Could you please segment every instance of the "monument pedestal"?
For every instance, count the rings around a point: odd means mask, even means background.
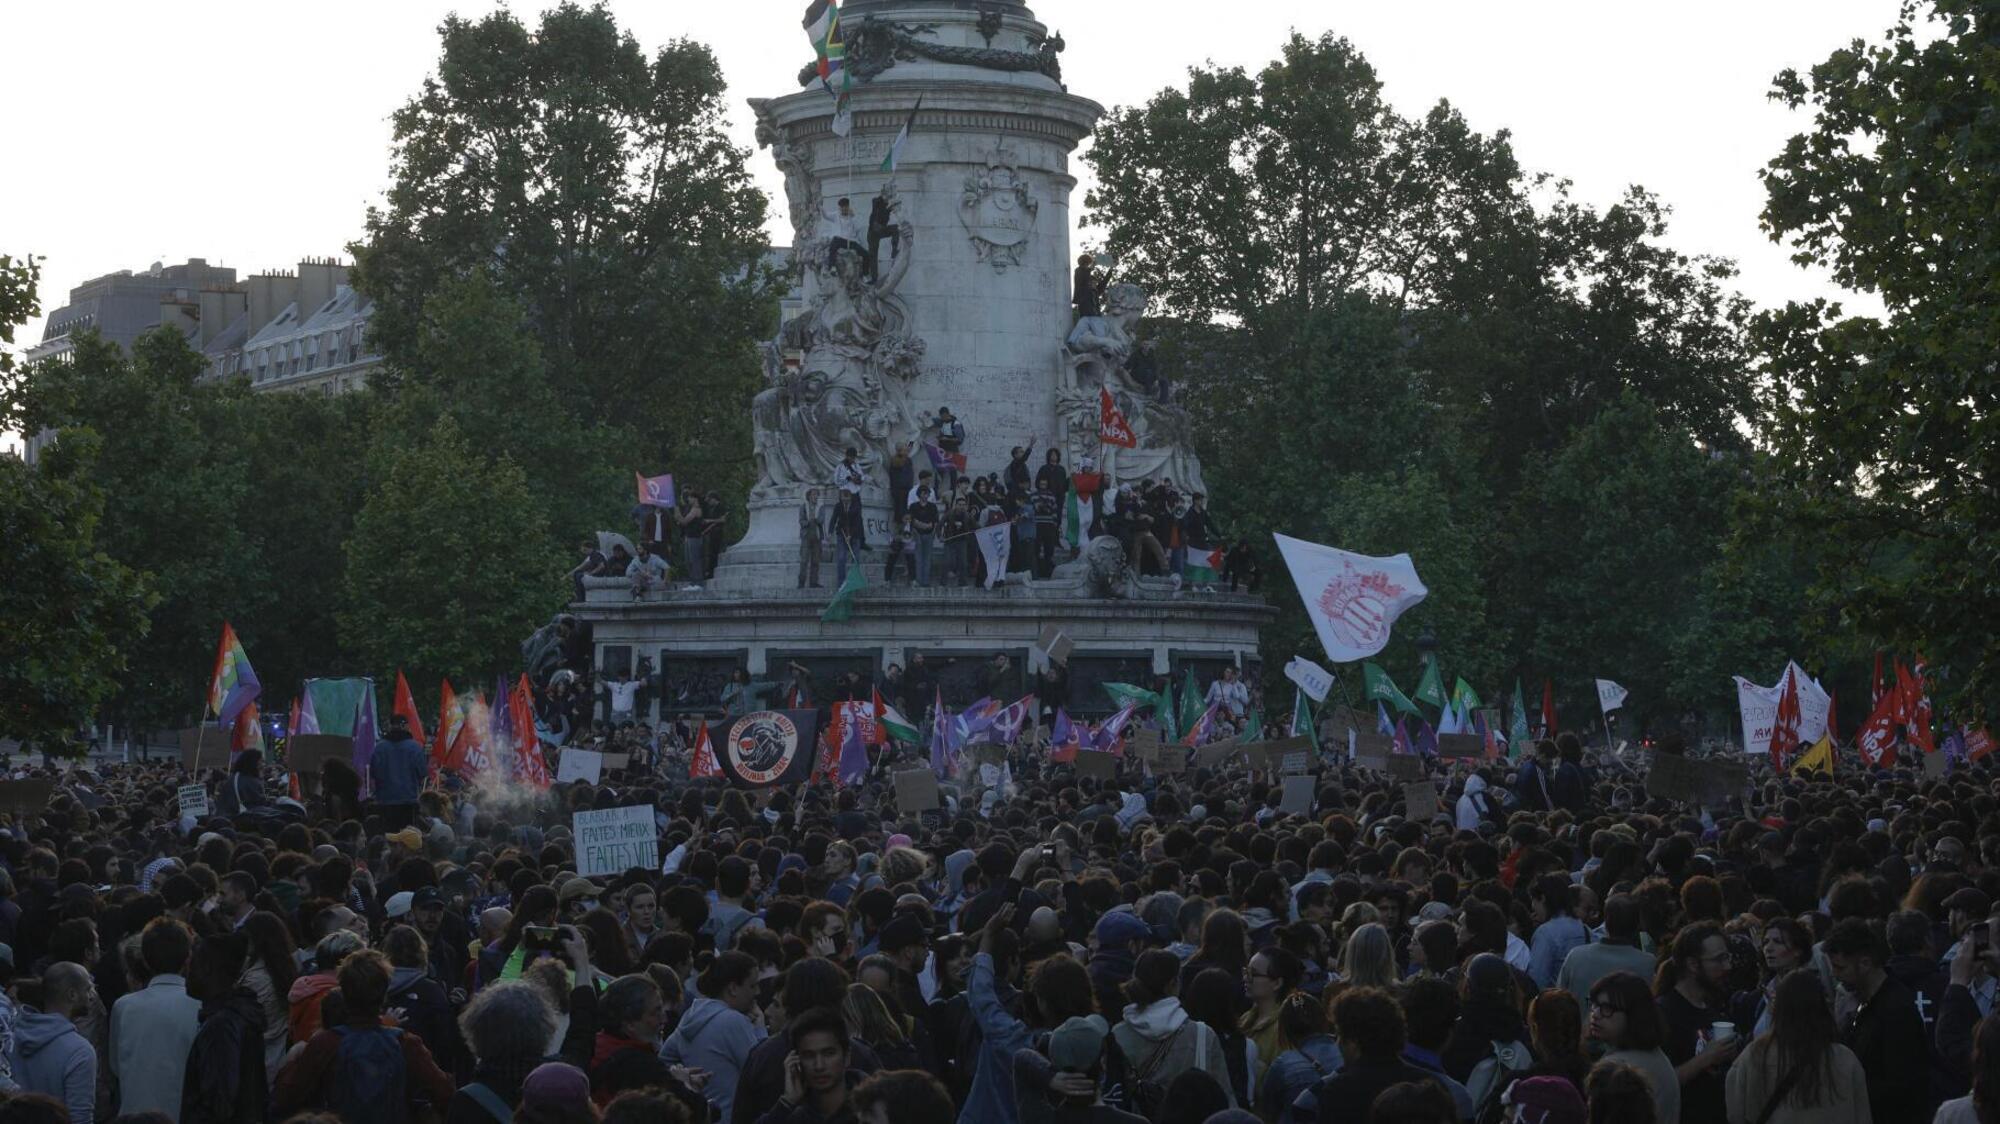
[[[597,579],[570,611],[592,626],[597,665],[608,677],[626,674],[644,656],[660,676],[657,718],[719,710],[720,689],[734,670],[747,667],[753,678],[782,680],[794,661],[812,670],[823,691],[850,669],[876,680],[891,663],[908,667],[919,652],[954,710],[983,695],[1037,693],[1035,678],[1049,663],[1036,644],[1047,625],[1060,629],[1070,643],[1065,707],[1075,716],[1100,716],[1114,709],[1102,682],[1146,682],[1152,675],[1170,675],[1177,686],[1190,667],[1203,687],[1226,666],[1238,666],[1253,683],[1259,671],[1258,632],[1276,613],[1257,595],[1174,591],[1166,581],[1142,578],[1135,598],[1080,597],[1073,579],[1003,585],[996,588],[882,586],[879,564],[867,568],[870,584],[856,595],[850,620],[826,624],[819,617],[832,596],[833,569],[822,568],[823,588],[799,589],[794,584],[749,588],[670,589],[635,600],[624,580]],[[988,682],[995,656],[1005,654],[1014,673],[994,690]]]

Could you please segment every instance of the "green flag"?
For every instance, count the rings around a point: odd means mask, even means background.
[[[1118,682],[1108,682],[1101,684],[1116,706],[1122,707],[1128,702],[1134,704],[1136,708],[1141,710],[1158,705],[1159,696],[1147,689],[1136,685]]]
[[[1185,671],[1177,722],[1178,727],[1183,731],[1192,730],[1195,723],[1199,721],[1204,708],[1204,697],[1200,692],[1193,668],[1189,666]]]
[[[1078,493],[1072,485],[1066,495],[1063,534],[1063,542],[1071,548],[1082,546],[1081,533],[1081,513]]]
[[[1168,684],[1156,698],[1156,717],[1163,726],[1165,739],[1171,742],[1180,738],[1179,726],[1172,686]]]
[[[850,566],[846,576],[821,615],[821,620],[826,623],[844,622],[850,619],[854,595],[866,585],[861,566],[857,563]]]
[[[1292,712],[1289,734],[1294,737],[1304,736],[1312,740],[1316,748],[1318,744],[1316,727],[1309,700],[1303,691],[1295,691],[1295,705]]]
[[[1236,739],[1238,743],[1246,744],[1263,740],[1263,725],[1260,708],[1253,708],[1249,713],[1242,731]]]
[[[1470,684],[1461,677],[1456,679],[1452,698],[1455,707],[1468,716],[1474,710],[1479,709],[1482,705],[1480,698]]]
[[[1510,759],[1518,756],[1530,742],[1531,737],[1521,682],[1518,677],[1513,699],[1513,711],[1509,734],[1509,753]]]
[[[1425,660],[1425,669],[1418,685],[1412,695],[1414,699],[1430,704],[1442,710],[1447,706],[1447,698],[1442,683],[1436,658],[1432,657]]]
[[[1417,709],[1414,703],[1403,694],[1384,670],[1372,662],[1364,662],[1364,697],[1387,702],[1395,706],[1401,714],[1414,713]]]

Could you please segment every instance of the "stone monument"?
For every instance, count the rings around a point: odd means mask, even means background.
[[[1092,457],[1108,486],[1157,478],[1204,490],[1186,410],[1159,397],[1133,370],[1147,295],[1134,284],[1111,284],[1095,317],[1071,314],[1071,157],[1103,111],[1062,84],[1062,42],[1019,0],[846,0],[840,15],[852,85],[844,114],[807,64],[795,93],[751,100],[758,142],[782,172],[801,307],[762,347],[763,386],[750,403],[758,479],[746,500],[749,527],[701,590],[674,589],[636,601],[623,581],[594,581],[576,614],[591,623],[602,663],[645,653],[664,671],[677,658],[735,659],[757,673],[806,653],[840,653],[853,661],[902,662],[910,649],[1018,654],[1024,667],[1041,663],[1032,645],[1044,622],[1072,622],[1073,661],[1117,657],[1131,673],[1178,671],[1179,661],[1255,662],[1257,627],[1273,614],[1257,597],[1177,590],[1168,580],[1133,576],[1115,542],[1087,544],[1051,578],[989,590],[873,586],[892,527],[886,460],[905,445],[922,468],[944,407],[966,427],[963,451],[973,476],[1001,470],[1014,447],[1032,446],[1031,466],[1057,448],[1067,470]],[[846,623],[819,622],[830,589],[797,589],[800,508],[809,488],[828,498],[846,450],[858,453],[871,585]],[[1099,445],[1099,399],[1107,391],[1133,429],[1136,448]]]

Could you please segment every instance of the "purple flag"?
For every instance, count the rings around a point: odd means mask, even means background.
[[[1082,738],[1080,730],[1072,721],[1063,708],[1058,707],[1054,721],[1049,746],[1051,760],[1060,763],[1072,762],[1081,747]]]
[[[942,703],[941,688],[936,691],[933,714],[933,727],[930,753],[932,770],[941,778],[950,773],[952,759],[955,755],[950,736],[953,721]]]
[[[361,791],[364,796],[372,795],[372,784],[369,771],[369,765],[376,740],[376,716],[372,680],[363,680],[364,687],[358,698],[353,726],[353,753],[352,762],[360,776]]]
[[[1115,751],[1122,739],[1123,731],[1132,720],[1136,710],[1136,704],[1129,701],[1103,723],[1093,732],[1092,745],[1095,750],[1111,752]]]
[[[842,705],[840,722],[841,742],[838,769],[840,783],[844,786],[854,786],[865,778],[869,765],[866,742],[864,738],[862,724],[856,721],[851,708],[873,705],[868,703],[851,703]]]
[[[1036,699],[1035,695],[1029,695],[994,712],[989,724],[994,741],[1009,745],[1013,744],[1032,716]]]

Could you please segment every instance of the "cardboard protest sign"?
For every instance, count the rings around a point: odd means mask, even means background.
[[[292,772],[316,778],[324,761],[332,758],[351,762],[353,755],[353,740],[350,736],[321,734],[302,734],[292,736],[287,743],[287,759]],[[214,749],[212,744],[207,754],[212,755]]]
[[[180,814],[183,818],[192,816],[197,819],[210,815],[209,799],[206,788],[199,784],[179,786],[177,793],[177,802]]]
[[[1286,776],[1283,781],[1280,812],[1287,814],[1310,814],[1315,796],[1316,779],[1310,775]]]
[[[1160,730],[1149,727],[1143,727],[1130,731],[1126,736],[1126,749],[1138,759],[1149,763],[1158,760],[1164,746],[1164,740]]]
[[[1356,729],[1353,736],[1353,752],[1357,762],[1363,758],[1386,758],[1395,754],[1394,741],[1393,736]]]
[[[229,749],[230,731],[211,725],[180,729],[178,736],[183,768],[191,772],[197,768],[197,756],[200,768],[226,768],[230,754]]]
[[[1949,770],[1949,761],[1947,756],[1943,751],[1922,754],[1923,760],[1923,775],[1927,778],[1938,778],[1946,776]]]
[[[1288,774],[1309,772],[1311,768],[1311,753],[1307,750],[1298,750],[1285,753],[1277,763],[1279,771]]]
[[[1168,746],[1162,748],[1157,757],[1152,763],[1153,772],[1160,775],[1173,775],[1185,773],[1188,763],[1188,750],[1180,746]]]
[[[895,771],[893,778],[897,810],[904,814],[913,814],[941,807],[941,792],[936,775],[928,767]]]
[[[28,778],[24,779],[0,781],[0,813],[20,817],[32,816],[46,811],[55,785],[54,778]]]
[[[1419,756],[1412,754],[1391,754],[1386,761],[1386,771],[1391,777],[1401,781],[1410,782],[1422,779],[1424,775],[1423,761]]]
[[[1404,810],[1406,819],[1417,822],[1427,822],[1437,813],[1439,806],[1438,794],[1428,781],[1407,783],[1403,786]]]
[[[635,867],[656,871],[660,865],[657,830],[652,805],[576,812],[572,826],[578,875],[588,877],[618,874]]]
[[[1104,780],[1110,780],[1116,776],[1117,760],[1115,756],[1107,752],[1097,751],[1081,751],[1075,757],[1075,767],[1079,776]]]
[[[1312,738],[1302,735],[1281,739],[1249,743],[1240,747],[1251,767],[1264,772],[1276,772],[1285,768],[1288,759],[1296,761],[1300,771],[1308,767],[1313,746]]]
[[[625,771],[629,766],[632,754],[622,753],[604,752],[602,756],[602,764],[601,773],[615,773]]]
[[[1047,655],[1051,663],[1066,666],[1067,660],[1074,647],[1073,643],[1059,627],[1053,624],[1043,625],[1036,646]]]
[[[593,785],[600,783],[605,756],[600,752],[572,748],[561,751],[556,779],[559,785],[581,780]]]
[[[1199,768],[1214,769],[1237,755],[1242,747],[1235,743],[1225,741],[1212,743],[1198,748],[1195,752],[1194,764]]]
[[[1646,790],[1651,796],[1680,801],[1719,805],[1739,794],[1747,782],[1748,770],[1742,763],[1719,758],[1696,759],[1674,754],[1655,753],[1645,781]]]
[[[1438,734],[1437,739],[1437,753],[1440,758],[1475,758],[1484,756],[1484,743],[1482,738],[1475,734]]]

